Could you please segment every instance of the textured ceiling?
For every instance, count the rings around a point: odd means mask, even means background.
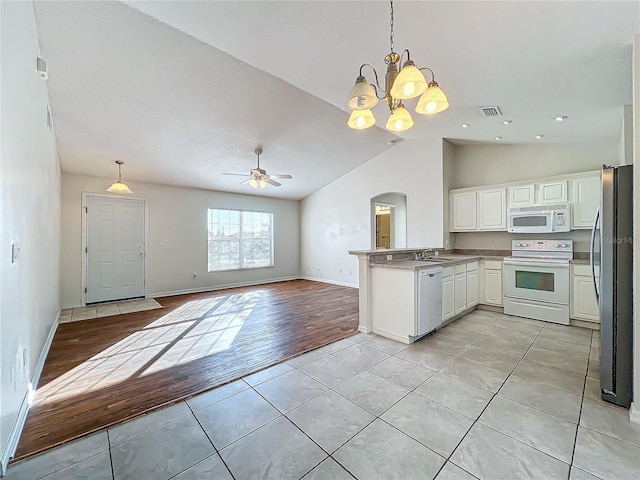
[[[124,179],[300,199],[382,152],[395,136],[383,128],[387,114],[382,104],[374,109],[379,126],[359,133],[346,127],[345,99],[362,63],[370,62],[384,75],[383,57],[388,51],[389,7],[387,2],[142,2],[35,2],[35,8],[42,52],[49,65],[48,87],[63,171],[111,177],[117,172],[112,160],[125,160]],[[443,137],[462,142],[492,142],[495,135],[503,136],[502,143],[616,142],[619,137],[623,105],[631,103],[632,34],[640,32],[640,2],[472,2],[395,2],[395,51],[409,48],[417,66],[430,66],[450,99],[451,109],[431,118],[413,114],[417,125],[400,136],[409,139]],[[242,178],[222,176],[222,172],[246,173],[255,166],[254,147],[262,144],[261,166],[269,172],[293,174],[293,180],[282,180],[282,187],[255,191],[239,183]],[[499,105],[505,114],[500,118],[482,118],[477,107]],[[553,122],[555,115],[569,115],[567,122]],[[499,122],[504,119],[514,120],[508,127]]]

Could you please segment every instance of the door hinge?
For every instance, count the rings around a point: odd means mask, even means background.
[[[85,294],[87,293],[87,288],[86,286],[84,290]]]
[[[85,213],[88,213],[88,207],[84,207],[85,211]]]
[[[85,253],[88,253],[88,247],[85,247]]]

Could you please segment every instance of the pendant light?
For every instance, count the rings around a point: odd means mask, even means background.
[[[114,161],[118,166],[118,181],[113,184],[105,191],[115,193],[129,193],[127,194],[133,193],[128,186],[121,181],[121,168],[124,162],[120,160]]]
[[[372,126],[377,122],[371,110],[380,100],[384,99],[391,113],[386,125],[387,129],[396,132],[410,129],[414,124],[410,114],[402,104],[402,100],[411,99],[421,96],[415,109],[416,113],[429,115],[439,113],[447,109],[449,104],[446,96],[435,80],[434,72],[429,68],[417,68],[411,59],[409,51],[405,49],[401,56],[394,51],[394,18],[393,1],[390,1],[390,52],[384,59],[387,66],[385,78],[385,89],[379,86],[377,70],[370,64],[361,65],[359,74],[347,100],[347,106],[352,112],[347,123],[350,128],[361,130]],[[375,78],[375,83],[369,84],[361,72],[365,66],[370,67],[373,71]],[[428,70],[431,74],[431,80],[428,84],[421,70]],[[384,92],[384,96],[379,96],[378,91]],[[403,65],[402,60],[406,53],[406,59]]]

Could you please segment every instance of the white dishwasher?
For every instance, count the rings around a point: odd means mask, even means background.
[[[417,332],[417,336],[421,336],[432,331],[441,325],[442,321],[442,267],[426,268],[418,271],[418,299]]]

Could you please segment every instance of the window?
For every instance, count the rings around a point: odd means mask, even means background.
[[[243,211],[220,209],[208,209],[208,271],[215,271],[245,269],[269,267],[273,266],[273,214],[264,212]]]

